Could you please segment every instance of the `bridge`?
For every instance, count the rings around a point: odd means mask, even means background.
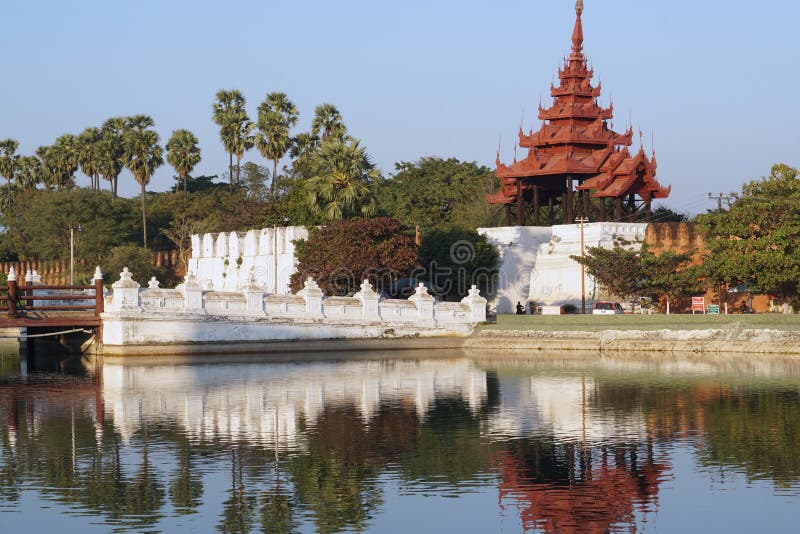
[[[0,286],[0,310],[6,309],[6,313],[0,316],[0,328],[15,328],[36,329],[25,337],[39,336],[40,329],[92,330],[98,343],[102,343],[102,321],[100,314],[104,311],[103,276],[98,267],[91,285],[48,285],[42,284],[35,273],[27,272],[23,284],[18,283],[16,271],[12,268],[8,274],[6,286]]]

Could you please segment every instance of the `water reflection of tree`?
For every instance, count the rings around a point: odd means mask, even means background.
[[[800,441],[800,394],[796,388],[789,389],[766,384],[752,385],[705,379],[667,383],[617,383],[610,381],[600,383],[594,401],[601,410],[623,411],[640,410],[646,416],[648,431],[661,441],[691,438],[696,445],[700,463],[707,466],[723,467],[727,466],[742,470],[748,477],[772,479],[782,487],[800,482],[800,456],[797,446]]]
[[[172,504],[178,514],[182,515],[195,513],[200,505],[203,491],[202,481],[195,474],[195,468],[192,456],[192,447],[186,436],[177,435],[177,456],[178,464],[169,487],[169,493]]]
[[[416,427],[416,418],[412,408],[380,410],[367,426],[354,406],[327,406],[317,419],[308,436],[308,453],[293,457],[289,466],[298,500],[313,510],[318,533],[331,533],[349,528],[363,531],[370,516],[382,502],[382,494],[375,481],[382,460],[404,446]]]
[[[784,487],[800,482],[800,455],[797,450],[800,443],[800,394],[797,389],[773,391],[744,387],[740,387],[716,398],[716,402],[706,404],[704,414],[706,439],[698,457],[703,464],[716,466],[729,465],[742,469],[749,478],[767,478]]]
[[[247,489],[243,472],[242,459],[238,446],[234,445],[231,449],[231,487],[228,491],[229,497],[223,502],[223,514],[217,527],[218,531],[227,534],[240,534],[250,532],[254,522],[254,513],[257,503],[256,498]]]

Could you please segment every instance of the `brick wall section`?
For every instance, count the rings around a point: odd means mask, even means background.
[[[657,253],[668,250],[678,252],[685,252],[692,249],[696,250],[695,263],[699,264],[701,257],[706,251],[705,241],[701,233],[696,230],[694,223],[690,222],[672,222],[670,223],[652,223],[648,225],[645,235],[645,245],[653,252]],[[751,295],[730,293],[722,290],[721,313],[724,313],[724,304],[727,299],[729,313],[740,313],[742,303],[746,303],[749,308]],[[771,297],[767,295],[752,295],[752,308],[760,314],[768,311]],[[706,303],[717,304],[720,300],[719,292],[715,289],[708,291],[705,295]],[[676,311],[681,308],[675,307]]]

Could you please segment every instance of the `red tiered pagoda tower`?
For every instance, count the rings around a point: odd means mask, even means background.
[[[509,165],[501,164],[498,151],[496,174],[502,186],[499,192],[487,196],[488,203],[505,205],[506,224],[511,226],[512,210],[516,211],[516,225],[534,224],[554,224],[558,210],[564,224],[572,223],[576,215],[593,220],[640,221],[649,219],[652,199],[668,197],[671,187],[662,187],[656,179],[656,164],[655,153],[649,159],[641,147],[634,156],[627,150],[632,144],[632,127],[622,134],[609,129],[607,121],[613,118],[613,104],[604,109],[596,102],[601,93],[601,85],[591,86],[593,71],[589,69],[583,51],[582,0],[576,3],[576,19],[572,37],[572,51],[558,72],[560,83],[558,87],[551,86],[552,105],[548,108],[539,107],[538,118],[544,122],[536,133],[519,131],[519,146],[529,150],[526,157]],[[600,201],[591,202],[590,196]],[[609,208],[607,200],[613,199]]]

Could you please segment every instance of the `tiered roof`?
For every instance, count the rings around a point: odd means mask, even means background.
[[[525,179],[524,188],[538,182],[552,182],[552,178],[570,176],[582,183],[576,189],[593,191],[593,197],[619,197],[632,193],[644,198],[667,198],[671,188],[661,186],[655,178],[656,164],[655,155],[648,158],[641,148],[633,157],[628,150],[632,143],[633,131],[631,127],[621,134],[608,127],[613,115],[613,104],[604,109],[596,102],[601,92],[601,84],[592,86],[593,70],[588,67],[586,58],[583,53],[582,0],[576,2],[576,19],[572,37],[572,52],[558,71],[559,86],[551,85],[552,105],[546,109],[539,104],[539,118],[543,123],[538,131],[519,132],[519,147],[528,148],[528,155],[523,159],[507,165],[501,163],[498,152],[496,173],[502,184],[501,191],[487,197],[491,204],[508,204],[516,202],[518,180]]]

